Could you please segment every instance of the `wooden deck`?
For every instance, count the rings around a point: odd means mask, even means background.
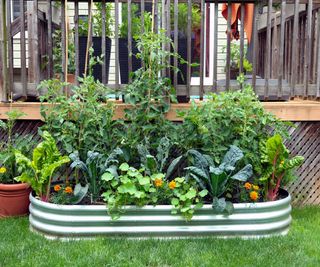
[[[279,118],[286,121],[320,121],[320,102],[316,101],[302,100],[292,100],[294,101],[282,102],[264,102],[262,103],[266,110],[272,113]],[[20,119],[29,120],[42,120],[40,113],[40,103],[34,102],[17,102],[12,104],[0,103],[0,119],[5,119],[7,118],[5,114],[11,108],[15,108],[20,110],[27,115]],[[178,110],[185,110],[190,108],[190,102],[185,104],[172,104],[170,111],[166,114],[168,119],[174,121],[181,121],[181,118],[177,117],[176,112]],[[128,105],[121,103],[117,101],[114,101],[116,107],[114,119],[118,119],[123,117],[125,108],[128,108]]]

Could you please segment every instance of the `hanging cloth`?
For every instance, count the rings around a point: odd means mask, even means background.
[[[241,16],[241,4],[236,3],[238,4],[231,4],[231,38],[234,39],[238,40],[240,38],[240,34],[238,28],[238,20],[240,20]],[[244,28],[248,41],[248,43],[250,43],[252,35],[252,31],[254,10],[254,4],[245,4]],[[223,17],[227,20],[228,16],[228,5],[223,3],[222,8],[222,13]]]

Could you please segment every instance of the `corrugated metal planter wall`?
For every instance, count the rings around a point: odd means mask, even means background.
[[[74,238],[91,237],[100,235],[114,237],[124,236],[131,237],[192,237],[196,236],[245,237],[261,237],[287,234],[291,220],[291,199],[290,195],[286,193],[284,198],[273,202],[234,204],[235,209],[233,215],[214,214],[211,205],[204,205],[204,207],[197,211],[191,221],[185,221],[180,215],[171,215],[171,205],[151,206],[147,206],[140,208],[133,206],[125,206],[125,212],[118,220],[114,221],[107,213],[107,208],[102,205],[59,205],[43,202],[30,195],[31,204],[30,207],[30,225],[33,230],[42,234],[49,238]]]

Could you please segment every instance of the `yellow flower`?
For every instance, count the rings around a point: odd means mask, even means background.
[[[169,188],[172,190],[175,189],[176,185],[176,182],[175,181],[171,181],[169,184]]]
[[[162,178],[156,178],[154,182],[154,183],[156,187],[161,187],[163,184],[163,182]]]
[[[247,182],[246,182],[244,186],[247,190],[250,190],[252,186],[251,183]]]
[[[61,186],[59,185],[55,185],[54,187],[54,191],[57,192],[61,190]]]
[[[6,173],[7,169],[5,167],[1,167],[0,170],[0,174],[2,174]]]
[[[69,186],[67,186],[64,190],[65,193],[70,194],[73,192],[72,188]]]
[[[251,191],[249,195],[251,200],[256,201],[259,197],[259,196],[258,192],[254,191],[252,191],[252,193]]]
[[[253,190],[258,191],[259,190],[259,186],[257,185],[253,185]]]

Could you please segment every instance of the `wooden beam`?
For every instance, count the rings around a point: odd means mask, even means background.
[[[320,102],[316,101],[300,101],[294,100],[296,101],[282,102],[263,102],[262,104],[265,108],[265,109],[284,121],[320,121]],[[26,120],[42,120],[40,113],[40,109],[41,103],[23,102],[17,102],[12,104],[12,109],[18,109],[23,112],[28,114],[20,119]],[[184,104],[172,104],[170,110],[167,114],[167,119],[174,121],[182,121],[182,118],[177,117],[176,112],[179,110],[189,110],[191,103],[186,103]],[[130,107],[130,105],[122,103],[118,101],[112,101],[116,104],[114,119],[123,118],[124,113],[124,109]],[[10,110],[10,104],[6,103],[0,103],[0,119],[7,119],[5,113]]]

